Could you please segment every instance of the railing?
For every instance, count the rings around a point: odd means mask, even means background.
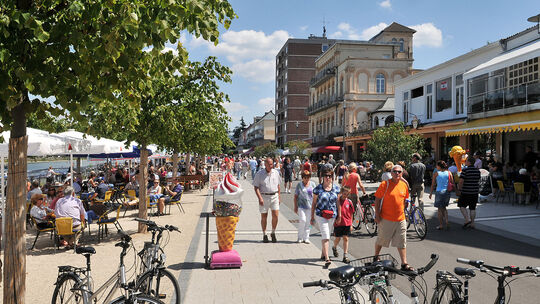
[[[310,86],[316,86],[321,83],[335,76],[335,68],[333,67],[329,68],[327,68],[322,70],[314,77],[310,80]]]
[[[495,90],[471,96],[468,99],[468,113],[471,114],[479,113],[496,110],[531,104],[540,102],[540,81],[511,88]]]
[[[344,97],[342,96],[335,97],[335,95],[333,95],[328,98],[322,99],[315,103],[307,107],[305,111],[306,115],[311,115],[341,103],[344,99]]]

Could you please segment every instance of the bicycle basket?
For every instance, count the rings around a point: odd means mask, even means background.
[[[396,268],[399,265],[397,260],[392,256],[389,254],[381,254],[377,256],[376,256],[372,256],[351,260],[350,264],[354,267],[369,266],[373,265],[373,263],[377,261],[377,257],[379,261],[391,261]],[[364,283],[360,285],[373,284],[374,280],[375,281],[380,279],[375,278],[371,278],[367,280],[361,280],[361,284],[363,281]],[[394,273],[388,273],[388,278],[392,280],[396,278],[396,274]]]

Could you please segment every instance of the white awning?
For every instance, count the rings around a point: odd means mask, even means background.
[[[540,57],[540,40],[532,42],[520,47],[504,53],[464,73],[463,78],[466,79],[470,79],[486,73],[498,70],[536,57]]]

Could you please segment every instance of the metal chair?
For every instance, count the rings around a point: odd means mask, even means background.
[[[168,204],[168,213],[171,214],[171,207],[172,205],[176,205],[181,212],[184,213],[186,213],[185,212],[181,203],[182,193],[181,193],[179,198],[176,200],[171,200]]]
[[[123,203],[125,207],[124,212],[122,217],[125,217],[125,215],[127,211],[130,206],[137,206],[129,204],[129,202],[135,201],[138,199],[136,193],[136,191],[132,189],[129,190],[127,190],[127,194],[124,193]],[[137,202],[138,204],[138,201]]]
[[[524,195],[525,196],[525,200],[524,204],[527,204],[530,197],[530,190],[529,192],[525,192],[524,187],[524,183],[519,182],[515,182],[517,183],[514,183],[514,189],[515,195],[514,193],[515,199],[513,200],[517,201],[518,197],[519,199],[518,204],[521,204],[521,199]]]
[[[80,236],[84,228],[82,223],[78,229],[74,229],[73,224],[73,218],[69,217],[62,217],[60,218],[56,218],[55,223],[55,228],[57,240],[56,241],[56,247],[58,250],[60,244],[59,239],[62,236],[73,236],[74,240],[73,244],[75,249],[77,245]]]
[[[497,181],[498,189],[496,201],[498,202],[500,197],[503,196],[503,204],[504,202],[504,198],[507,194],[511,200],[512,199],[512,195],[513,189],[509,187],[505,187],[503,181],[499,180]],[[512,202],[513,204],[513,201]]]
[[[52,240],[55,235],[55,226],[53,221],[47,221],[50,227],[43,228],[39,228],[38,224],[35,218],[31,216],[31,220],[37,231],[37,234],[32,246],[29,250],[33,250],[35,247],[35,245],[39,236],[42,232],[51,232],[51,238]]]
[[[105,203],[111,201],[111,199],[113,192],[112,190],[107,190],[109,191],[106,191],[104,199],[95,198],[94,201],[94,202]]]
[[[111,224],[115,225],[115,227],[119,230],[123,230],[119,222],[118,221],[120,215],[120,211],[123,205],[119,205],[116,209],[116,215],[115,217],[109,217],[115,210],[115,209],[111,209],[100,216],[100,218],[95,222],[98,226],[98,242],[100,241],[103,236],[103,234],[107,235],[108,234],[108,230],[107,226]]]

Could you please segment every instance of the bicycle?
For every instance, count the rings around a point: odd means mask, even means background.
[[[96,303],[101,297],[104,292],[112,286],[102,303],[112,303],[116,304],[125,303],[139,303],[164,304],[160,300],[144,294],[131,288],[126,282],[126,274],[124,262],[124,258],[130,245],[131,237],[120,230],[121,241],[114,246],[122,248],[119,267],[116,273],[112,276],[100,287],[94,293],[94,284],[91,272],[91,255],[97,251],[92,247],[76,247],[76,253],[86,257],[86,267],[81,268],[70,266],[59,266],[59,270],[52,298],[52,304],[61,304],[68,303],[87,304]],[[124,290],[125,294],[115,299],[111,299],[117,290]]]
[[[461,267],[456,267],[453,271],[464,279],[464,283],[451,273],[447,271],[437,271],[435,290],[432,297],[432,304],[448,303],[457,304],[467,304],[469,299],[469,280],[475,276],[475,270]],[[485,264],[483,260],[471,260],[458,257],[457,262],[471,265],[481,272],[487,273],[492,272],[497,275],[489,275],[498,281],[497,291],[497,297],[494,303],[499,304],[510,303],[511,294],[510,283],[519,278],[515,278],[507,282],[506,279],[513,276],[528,273],[532,273],[534,277],[540,277],[540,267],[527,267],[524,269],[514,266],[504,266],[502,267]],[[505,290],[508,285],[509,296],[507,301]]]
[[[438,255],[432,253],[430,262],[426,266],[415,271],[402,271],[393,267],[397,261],[389,255],[385,255],[373,256],[351,261],[351,265],[342,266],[330,271],[329,276],[330,280],[322,280],[303,283],[303,287],[320,287],[324,290],[330,290],[335,288],[339,288],[340,299],[342,304],[359,304],[361,296],[365,304],[365,299],[360,295],[354,286],[358,284],[371,286],[369,292],[369,303],[397,303],[392,294],[389,280],[397,274],[404,275],[408,277],[411,284],[411,296],[415,303],[419,303],[415,287],[415,279],[431,269],[438,259]],[[361,262],[364,266],[352,266],[353,262]],[[424,288],[418,286],[425,298]],[[376,261],[380,258],[384,258],[384,260]]]
[[[145,242],[144,247],[138,254],[141,260],[140,271],[136,279],[135,289],[142,292],[163,300],[166,299],[169,303],[181,304],[181,294],[178,282],[172,273],[165,269],[165,264],[166,256],[161,245],[162,236],[164,231],[176,231],[180,233],[178,228],[171,225],[159,226],[153,221],[135,218],[135,220],[146,225],[148,230],[153,234],[150,242]]]
[[[418,207],[416,205],[414,201],[406,200],[406,205],[404,210],[407,223],[407,228],[408,230],[412,222],[413,226],[414,224],[414,229],[420,240],[426,239],[427,231],[427,222],[424,214],[422,210]]]
[[[365,195],[359,198],[360,203],[356,205],[355,211],[353,215],[353,221],[352,225],[355,230],[360,230],[363,223],[367,231],[370,236],[374,236],[377,232],[377,224],[375,221],[375,211],[373,206],[375,198],[373,193],[369,195]]]

